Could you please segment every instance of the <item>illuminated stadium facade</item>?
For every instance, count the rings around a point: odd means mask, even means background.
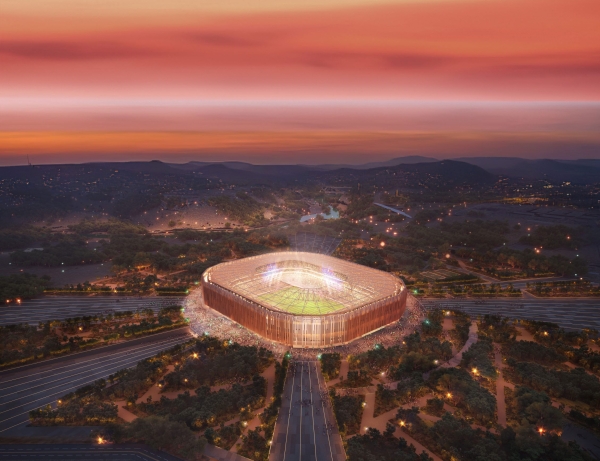
[[[401,280],[390,274],[321,254],[300,252],[280,252],[267,254],[219,264],[205,271],[202,278],[203,299],[206,305],[267,339],[298,348],[319,348],[347,343],[400,319],[405,311],[407,292]]]

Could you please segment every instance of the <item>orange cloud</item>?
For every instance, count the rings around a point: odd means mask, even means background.
[[[2,151],[41,151],[43,143],[48,143],[48,150],[79,148],[90,153],[95,145],[132,152],[135,143],[149,148],[145,135],[120,135],[116,131],[171,133],[178,128],[194,133],[216,131],[211,135],[194,135],[190,149],[224,149],[222,132],[240,133],[251,123],[258,138],[264,132],[269,141],[264,149],[276,150],[276,132],[307,132],[307,138],[327,143],[338,136],[321,138],[315,133],[336,130],[353,141],[352,132],[407,131],[404,115],[378,113],[375,124],[367,117],[359,117],[365,107],[351,105],[327,113],[329,100],[377,102],[395,100],[442,101],[600,101],[600,3],[596,0],[506,0],[382,1],[374,3],[364,0],[293,1],[285,4],[274,0],[222,2],[229,5],[208,8],[203,2],[175,0],[162,10],[154,0],[129,2],[123,9],[89,0],[56,0],[56,10],[49,10],[45,2],[11,2],[4,15],[8,26],[0,31],[0,120],[8,137],[2,139]],[[263,117],[262,101],[310,101],[313,117],[294,118],[282,109],[281,117]],[[217,128],[213,120],[193,111],[170,106],[172,102],[205,101],[220,107]],[[186,149],[187,135],[157,134],[158,145],[173,143],[174,149]],[[569,118],[569,133],[590,133],[589,121],[580,116]],[[426,132],[446,132],[449,123],[435,114],[426,125]],[[253,136],[235,135],[236,143],[226,149],[259,143]],[[514,122],[503,114],[494,130],[515,131]],[[486,131],[476,124],[456,127],[457,133]],[[77,106],[83,99],[93,101],[82,114],[66,106]],[[136,112],[126,105],[133,101],[152,101]],[[302,142],[288,134],[280,146],[295,146]],[[362,134],[358,138],[381,144],[379,136]],[[240,115],[238,105],[250,100],[255,104]],[[54,98],[67,103],[49,107],[42,101]],[[334,122],[355,115],[352,127]],[[533,133],[539,128],[526,123]],[[108,110],[104,101],[112,101]]]

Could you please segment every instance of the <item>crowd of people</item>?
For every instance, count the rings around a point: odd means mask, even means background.
[[[400,344],[404,337],[415,331],[425,317],[425,307],[414,297],[409,295],[407,299],[406,312],[400,320],[362,338],[357,339],[348,344],[316,349],[306,348],[307,349],[295,348],[290,351],[290,347],[264,338],[204,305],[202,297],[202,290],[193,290],[184,303],[185,315],[190,321],[190,327],[195,335],[209,335],[233,341],[239,344],[249,346],[264,347],[272,351],[276,357],[281,358],[285,353],[290,352],[295,360],[315,360],[320,354],[338,352],[343,357],[360,354],[376,347],[388,347]]]

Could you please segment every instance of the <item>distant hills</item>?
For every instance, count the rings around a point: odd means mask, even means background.
[[[600,159],[558,160],[541,159],[537,160],[532,160],[515,157],[461,157],[450,160],[476,166],[494,175],[500,175],[509,177],[536,180],[546,179],[553,182],[591,183],[600,182]],[[351,165],[353,164],[283,165],[257,165],[241,162],[190,162],[186,164],[169,164],[176,169],[192,170],[209,172],[214,170],[214,165],[221,165],[231,170],[245,171],[258,175],[284,177],[298,176],[308,172],[347,170],[366,170],[403,165],[439,164],[440,160],[431,157],[415,156],[406,156],[393,158],[385,161]]]
[[[36,166],[33,171],[29,166],[0,167],[0,177],[30,177],[43,176],[43,172],[55,172],[59,169],[65,174],[81,174],[83,170],[94,169],[104,171],[115,169],[126,172],[156,176],[192,176],[242,184],[273,183],[319,178],[325,181],[346,179],[367,181],[371,178],[383,179],[385,175],[403,175],[412,174],[435,175],[443,182],[453,183],[484,184],[500,176],[529,180],[547,180],[552,182],[593,183],[600,182],[600,159],[560,160],[531,160],[515,157],[465,157],[441,161],[431,157],[413,156],[405,156],[378,162],[372,162],[355,165],[342,164],[296,165],[257,165],[238,161],[210,162],[193,161],[183,164],[166,163],[158,160],[147,162],[140,161]]]
[[[494,174],[517,178],[536,180],[541,180],[545,179],[554,182],[591,183],[600,182],[600,159],[562,160],[551,160],[547,159],[531,160],[512,157],[477,157],[473,158],[461,158],[457,159],[480,167]]]

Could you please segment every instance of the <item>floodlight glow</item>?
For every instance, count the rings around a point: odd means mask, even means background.
[[[203,299],[205,304],[264,337],[295,347],[326,347],[336,344],[342,344],[398,320],[404,311],[407,293],[401,280],[391,274],[320,254],[296,252],[280,252],[246,258],[219,264],[206,270],[202,278]]]

